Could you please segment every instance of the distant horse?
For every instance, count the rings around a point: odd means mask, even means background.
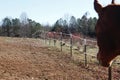
[[[46,36],[49,38],[53,38],[54,40],[55,34],[54,32],[47,32]]]
[[[99,49],[97,56],[97,58],[102,66],[108,67],[111,63],[113,59],[119,55],[120,55],[120,6],[119,4],[115,4],[114,0],[112,0],[111,4],[105,7],[102,7],[102,5],[98,3],[98,0],[94,0],[94,8],[95,10],[98,14],[99,18],[96,25],[95,30],[96,30],[97,42]]]
[[[55,44],[57,41],[57,39],[56,39],[58,35],[57,34],[56,32],[48,32],[46,33],[47,39],[51,40],[52,39],[53,39]]]

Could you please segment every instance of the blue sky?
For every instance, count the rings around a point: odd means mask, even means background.
[[[81,18],[82,16],[85,12],[89,12],[89,16],[94,17],[94,16],[97,17],[97,15],[95,11],[94,12],[93,3],[94,0],[0,0],[0,21],[7,16],[8,17],[16,18],[20,18],[21,13],[25,12],[27,14],[28,18],[29,18],[41,23],[42,24],[53,24],[56,20],[65,16],[66,15],[70,15],[70,16],[72,15],[76,17],[77,18]],[[104,6],[110,3],[112,1],[110,0],[99,0],[100,3]],[[120,0],[116,0],[116,2],[120,3]]]

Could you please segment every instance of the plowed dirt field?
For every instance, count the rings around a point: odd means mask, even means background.
[[[43,45],[43,41],[39,39],[18,38],[12,38],[4,37],[0,37],[0,80],[108,80],[108,72],[107,68],[102,67],[96,64],[90,64],[86,67],[85,68],[84,63],[80,62],[76,62],[71,58],[69,54],[67,54],[64,52],[60,53],[62,52],[58,49],[54,47],[50,47],[46,46]],[[120,80],[120,70],[119,66],[115,66],[112,71],[113,71],[112,75],[113,80]]]

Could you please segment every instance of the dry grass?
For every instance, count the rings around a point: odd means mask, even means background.
[[[88,63],[88,67],[84,66],[84,56],[82,53],[78,54],[77,53],[71,58],[69,54],[69,52],[65,52],[65,51],[61,53],[60,49],[53,47],[48,47],[43,44],[45,42],[42,40],[38,39],[20,38],[16,38],[0,37],[0,80],[107,80],[107,68],[102,67],[95,63],[96,59],[91,57],[88,60],[93,63]],[[115,80],[119,80],[120,78],[120,73],[119,66],[115,65],[113,68],[113,79]]]

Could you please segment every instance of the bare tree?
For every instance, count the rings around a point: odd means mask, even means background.
[[[21,27],[20,28],[20,32],[19,32],[22,37],[28,37],[29,35],[30,29],[28,23],[28,18],[26,13],[24,12],[23,12],[20,17]]]

